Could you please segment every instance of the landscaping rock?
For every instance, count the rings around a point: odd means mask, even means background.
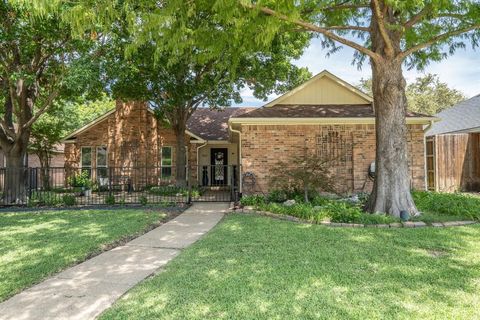
[[[290,207],[296,204],[296,201],[292,199],[293,200],[288,200],[283,203],[284,206]]]
[[[388,225],[392,228],[401,228],[403,227],[402,223],[391,223]]]
[[[416,228],[426,227],[427,225],[427,224],[421,221],[417,221],[419,222],[414,222],[415,229]]]
[[[414,228],[415,226],[415,224],[414,223],[410,221],[405,221],[407,222],[403,222],[403,226],[407,228]]]
[[[376,224],[377,228],[387,228],[391,227],[387,224],[377,224],[377,226]]]
[[[434,227],[444,227],[444,225],[443,224],[438,222],[435,222],[431,224],[433,228]]]

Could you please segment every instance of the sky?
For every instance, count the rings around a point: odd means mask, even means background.
[[[480,94],[480,50],[475,51],[470,48],[464,49],[460,49],[452,56],[438,63],[431,63],[424,71],[420,72],[416,70],[404,70],[404,76],[408,82],[413,82],[417,76],[421,76],[426,73],[438,74],[440,81],[445,82],[451,87],[461,91],[468,97],[470,97]],[[326,69],[337,76],[353,85],[357,85],[362,78],[369,78],[371,75],[370,65],[366,63],[360,71],[351,62],[353,59],[353,49],[345,47],[340,51],[326,58],[326,51],[322,49],[319,39],[314,39],[299,60],[293,62],[300,67],[307,67],[313,75],[314,75]],[[236,106],[263,106],[266,102],[255,98],[250,90],[247,89],[242,91],[243,103]],[[276,96],[270,96],[269,101],[273,100]]]

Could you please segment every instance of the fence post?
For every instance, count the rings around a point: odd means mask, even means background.
[[[114,168],[110,167],[109,166],[108,175],[108,182],[109,188],[108,186],[109,192],[109,196],[113,195],[112,194],[112,169]]]
[[[191,170],[189,170],[188,166],[186,167],[187,173],[187,180],[188,192],[188,196],[187,203],[190,204],[192,203],[192,185],[191,181],[192,179],[191,174]]]

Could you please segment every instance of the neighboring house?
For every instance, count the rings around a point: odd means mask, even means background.
[[[332,169],[345,192],[370,191],[372,183],[368,176],[368,168],[375,158],[375,121],[371,98],[356,88],[325,70],[302,85],[260,108],[227,108],[219,112],[202,108],[197,110],[190,119],[185,134],[187,143],[189,175],[195,184],[221,186],[238,185],[241,192],[268,192],[270,177],[270,170],[280,160],[287,161],[301,154],[307,148],[321,155],[342,155]],[[116,177],[115,183],[127,180],[134,184],[159,184],[164,180],[174,180],[175,152],[176,141],[172,130],[157,121],[152,110],[143,102],[118,102],[115,109],[75,132],[65,139],[65,166],[76,170],[82,168],[90,173],[92,177],[106,184]],[[425,189],[424,126],[430,123],[434,118],[410,112],[407,119],[412,188]]]
[[[434,115],[442,120],[433,125],[427,132],[427,166],[428,188],[431,190],[448,192],[461,191],[480,191],[480,94]]]

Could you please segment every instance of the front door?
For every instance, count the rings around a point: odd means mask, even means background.
[[[222,185],[227,185],[228,173],[228,148],[211,148],[211,185],[215,186]]]

